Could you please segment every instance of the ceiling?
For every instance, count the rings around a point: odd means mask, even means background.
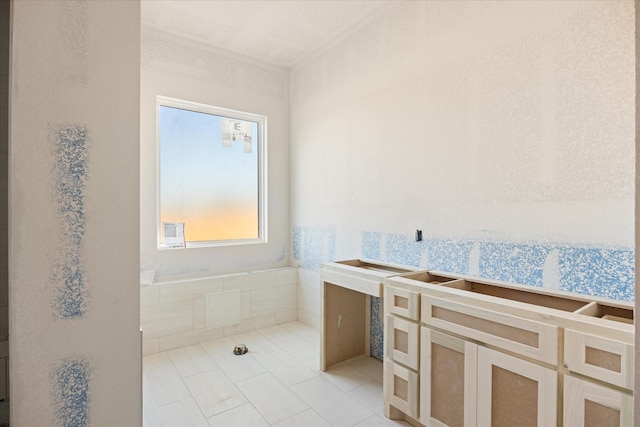
[[[283,67],[292,67],[333,41],[389,4],[391,0],[196,0],[142,0],[142,25],[208,44]]]

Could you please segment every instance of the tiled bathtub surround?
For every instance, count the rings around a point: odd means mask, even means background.
[[[412,237],[403,235],[372,232],[363,232],[362,256],[366,258],[462,274],[468,274],[486,278],[557,289],[565,291],[629,301],[634,300],[634,251],[630,248],[619,248],[485,241],[469,239],[465,240],[427,239],[421,242],[414,242]]]
[[[296,320],[297,316],[297,289],[298,277],[297,268],[284,268],[221,276],[169,281],[141,287],[141,326],[143,330],[143,349],[145,355],[241,333]]]

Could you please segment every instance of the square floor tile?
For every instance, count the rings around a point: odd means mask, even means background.
[[[216,369],[201,373],[185,378],[184,381],[198,406],[206,418],[239,406],[247,402],[246,398],[240,391],[227,377],[220,369]]]
[[[397,420],[393,420],[386,418],[383,414],[378,414],[367,419],[355,425],[355,427],[388,427],[392,426],[401,427],[411,427],[411,424],[404,421]]]
[[[185,377],[210,370],[215,367],[208,353],[199,345],[195,345],[171,350],[167,352],[178,372],[183,377]]]
[[[291,386],[307,380],[319,375],[316,371],[312,370],[301,362],[283,352],[278,352],[259,354],[253,354],[252,356],[281,381],[285,386]]]
[[[248,399],[268,422],[272,424],[282,421],[310,408],[303,400],[286,387],[274,376],[270,373],[265,373],[236,383],[237,387],[243,392]]]
[[[382,413],[384,409],[383,388],[382,384],[372,381],[348,392],[348,394],[360,403],[377,413]]]
[[[294,386],[290,389],[299,396],[332,426],[352,426],[372,416],[375,412],[361,404],[355,399],[332,384],[322,377],[317,377],[302,383]]]
[[[309,427],[332,427],[325,420],[312,409],[303,412],[274,425],[274,426],[279,427],[302,427],[300,426]]]
[[[319,345],[313,344],[290,332],[285,334],[275,336],[270,339],[284,351],[299,360],[304,360],[319,354]]]
[[[275,325],[277,326],[266,327],[268,328],[259,329],[257,332],[269,339],[273,338],[273,337],[281,335],[290,333],[290,331],[289,331],[280,325]]]
[[[319,345],[320,340],[320,336],[319,331],[303,323],[298,321],[286,323],[281,325],[282,327],[313,344]]]
[[[343,391],[347,392],[372,381],[370,377],[362,373],[351,364],[340,364],[342,365],[333,366],[326,371],[322,373],[323,377],[338,387]]]
[[[383,383],[383,362],[373,357],[367,356],[362,356],[345,363],[346,365],[354,367],[355,369],[371,378],[375,381],[381,384]]]
[[[263,366],[249,353],[242,355],[236,355],[231,352],[218,352],[211,355],[211,359],[215,362],[234,383],[266,372],[266,368]]]
[[[268,427],[270,425],[254,407],[250,402],[229,410],[214,416],[207,419],[211,427]]]
[[[234,339],[234,346],[240,344],[245,344],[247,347],[249,352],[253,354],[260,353],[267,353],[276,351],[280,351],[280,347],[267,338],[256,331],[252,331],[234,336],[232,339]]]
[[[233,337],[227,337],[205,342],[200,344],[203,349],[210,355],[219,352],[233,352],[234,346],[235,341]]]
[[[169,365],[144,372],[143,380],[143,395],[144,409],[156,408],[165,405],[192,397],[191,396],[184,383],[173,365]]]
[[[148,419],[149,424],[154,427],[210,427],[207,421],[193,399],[187,399],[147,411]]]
[[[301,360],[302,363],[306,366],[315,371],[320,371],[320,356],[321,355],[317,354],[309,358]]]
[[[171,360],[166,352],[157,353],[143,357],[143,368],[144,372],[161,367],[167,366],[172,364]]]

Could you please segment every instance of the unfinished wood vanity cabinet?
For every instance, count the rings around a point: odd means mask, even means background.
[[[385,334],[385,365],[384,390],[385,416],[407,420],[412,424],[432,427],[455,426],[530,426],[534,427],[571,426],[632,426],[633,360],[633,308],[632,304],[507,283],[436,272],[423,272],[385,278],[385,311],[387,323]],[[419,309],[418,363],[415,362],[415,311]],[[429,281],[428,275],[438,276],[443,280]]]

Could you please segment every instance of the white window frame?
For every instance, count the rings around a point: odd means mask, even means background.
[[[156,100],[156,217],[157,249],[162,250],[177,249],[161,244],[162,223],[161,218],[161,169],[160,146],[160,106],[175,108],[253,122],[257,122],[258,128],[257,142],[258,152],[258,237],[249,239],[218,240],[206,241],[186,241],[186,247],[181,249],[259,244],[268,242],[267,213],[268,206],[267,187],[267,116],[229,109],[157,95]]]

